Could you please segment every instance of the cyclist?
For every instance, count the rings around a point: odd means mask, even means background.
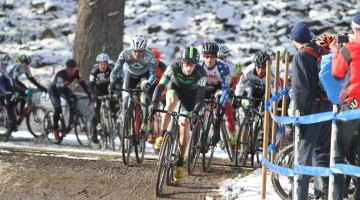
[[[182,50],[181,55],[181,60],[177,60],[168,66],[164,74],[154,92],[150,109],[151,114],[158,107],[160,96],[168,83],[171,82],[171,85],[166,95],[166,104],[164,109],[168,111],[173,111],[179,99],[182,103],[183,108],[187,112],[191,112],[191,118],[194,122],[203,106],[203,101],[205,93],[206,78],[206,71],[198,64],[199,56],[198,50],[194,46],[189,46]],[[186,148],[189,137],[189,130],[190,126],[188,118],[181,118],[180,127],[180,139],[179,143],[180,147],[179,158],[175,168],[174,179],[177,183],[181,180],[183,173],[183,165]],[[162,116],[161,127],[161,135],[156,140],[154,147],[155,149],[159,150],[163,141],[163,137],[167,130],[168,125],[171,119],[169,115],[165,114]]]
[[[43,86],[38,83],[32,75],[29,66],[31,62],[31,57],[29,56],[23,55],[19,57],[20,63],[17,63],[11,66],[7,69],[8,71],[9,77],[13,80],[14,86],[14,91],[19,93],[21,97],[22,96],[30,96],[32,95],[32,91],[23,84],[19,79],[21,75],[25,74],[28,80],[32,82],[37,88],[44,92],[48,92],[47,91],[46,87]],[[22,113],[24,109],[26,101],[25,99],[21,99],[20,102],[20,109],[19,113]]]
[[[199,63],[205,70],[207,75],[206,78],[206,87],[205,98],[210,99],[212,95],[217,96],[221,94],[216,116],[216,120],[214,130],[214,134],[212,138],[212,145],[216,145],[220,139],[220,129],[221,121],[225,112],[224,107],[229,95],[231,81],[229,67],[223,62],[219,59],[217,59],[217,56],[219,49],[218,45],[212,42],[206,42],[202,47],[203,56],[203,60],[200,60]]]
[[[241,71],[241,67],[239,72],[236,66],[228,59],[227,60],[229,53],[230,55],[230,51],[227,46],[223,45],[219,46],[218,58],[221,60],[229,67],[231,79],[232,80],[230,88],[231,94],[234,94],[235,88],[240,76]],[[235,123],[235,122],[233,114],[233,110],[231,105],[229,101],[227,101],[225,105],[225,116],[228,127],[229,132],[232,146],[233,150],[235,150],[236,146]]]
[[[14,108],[14,103],[12,99],[13,89],[13,82],[11,78],[8,75],[2,64],[1,60],[0,63],[0,92],[1,96],[0,97],[0,101],[1,105],[5,106],[8,112],[8,113],[10,128],[8,128],[13,130],[16,129],[15,117],[12,109]],[[10,131],[12,130],[7,130]]]
[[[110,59],[107,53],[101,53],[97,55],[96,60],[97,64],[94,65],[90,74],[89,81],[90,88],[94,97],[93,96],[94,102],[94,116],[92,120],[92,125],[93,129],[92,136],[92,141],[95,145],[99,143],[97,136],[97,125],[100,120],[101,99],[96,98],[100,96],[108,95],[108,89],[110,82],[110,75],[112,70],[112,66],[108,63]],[[111,106],[113,111],[116,110],[116,102],[111,102]],[[113,112],[111,113],[115,113],[117,112]]]
[[[270,61],[271,66],[271,59],[266,51],[258,51],[253,60],[253,63],[246,68],[244,72],[236,86],[235,93],[236,96],[242,96],[246,93],[248,97],[259,98],[264,98],[265,91],[266,75],[266,61]],[[240,150],[241,157],[245,160],[246,156],[247,158],[246,152],[242,151],[246,148],[243,143],[240,144],[241,152]],[[272,85],[274,84],[274,73],[272,70],[270,80]],[[253,105],[255,109],[259,107],[259,101],[255,101]],[[247,133],[242,133],[242,137],[241,140],[243,141],[247,138]],[[248,101],[243,99],[241,103],[248,107]],[[250,113],[245,110],[245,114],[247,117]],[[272,87],[271,92],[274,93]]]
[[[167,67],[161,60],[161,53],[158,49],[154,48],[151,48],[151,52],[154,54],[156,62],[156,78],[154,84],[150,87],[149,92],[148,92],[151,97],[153,93],[155,88],[159,82],[165,71]],[[149,122],[148,123],[148,128],[149,132],[148,139],[147,141],[150,143],[154,143],[155,141],[154,131],[153,124]],[[163,95],[167,92],[166,88],[165,88],[161,96],[161,100],[163,103],[164,106],[165,104]]]
[[[77,104],[77,98],[73,91],[67,85],[71,84],[76,78],[88,97],[91,103],[91,94],[89,88],[84,79],[80,74],[77,68],[77,63],[74,59],[70,59],[66,61],[66,69],[61,70],[56,73],[50,85],[48,90],[49,96],[54,107],[54,111],[53,122],[54,122],[53,133],[56,140],[60,139],[59,138],[58,122],[60,118],[60,115],[62,112],[61,102],[60,97],[64,97],[70,107],[70,119],[72,119],[74,110]]]
[[[114,68],[111,73],[110,77],[110,81],[109,90],[111,94],[114,91],[115,85],[121,75],[123,68],[125,68],[124,81],[123,85],[123,89],[135,89],[140,81],[141,83],[141,87],[144,91],[148,91],[151,86],[155,80],[155,67],[156,62],[154,56],[151,51],[146,48],[147,44],[147,41],[145,37],[141,35],[136,35],[132,38],[131,45],[131,49],[127,50],[123,50],[120,54],[118,58]],[[129,94],[125,91],[122,96],[123,96],[123,110],[125,111],[128,105]],[[146,132],[147,127],[146,125],[147,115],[143,119],[141,130]],[[145,98],[141,98],[142,100],[142,104],[146,106]],[[142,106],[143,113],[147,114],[144,106]]]

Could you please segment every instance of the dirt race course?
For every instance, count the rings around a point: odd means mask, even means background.
[[[168,186],[164,185],[164,195],[159,198],[155,197],[155,189],[157,168],[155,160],[147,160],[141,165],[133,163],[129,166],[125,166],[120,158],[98,158],[76,159],[65,157],[54,156],[50,154],[36,153],[28,153],[16,151],[0,150],[0,199],[136,199],[203,199],[207,198],[212,199],[222,199],[218,191],[219,183],[226,179],[237,177],[239,173],[246,174],[252,171],[233,167],[234,166],[223,166],[213,165],[209,172],[204,173],[200,170],[202,166],[198,166],[194,176],[186,175],[180,184],[173,186]]]

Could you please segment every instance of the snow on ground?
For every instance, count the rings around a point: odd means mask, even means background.
[[[295,23],[301,21],[310,22],[312,30],[317,34],[323,32],[337,33],[343,31],[350,31],[349,23],[356,10],[356,1],[331,1],[327,2],[311,0],[287,1],[238,1],[234,0],[224,1],[188,1],[180,2],[157,0],[128,0],[126,4],[125,15],[124,48],[127,48],[132,35],[140,32],[148,37],[150,46],[159,48],[163,53],[164,60],[168,63],[172,58],[178,56],[177,49],[189,45],[200,46],[203,42],[212,41],[228,45],[232,52],[232,56],[235,63],[249,61],[257,50],[266,49],[273,52],[277,50],[294,53],[295,49],[288,37],[290,27]],[[64,61],[72,56],[73,45],[75,34],[77,7],[77,0],[0,0],[1,5],[0,16],[0,54],[7,54],[13,57],[23,54],[33,55],[34,59],[34,65],[51,66],[39,69],[31,69],[35,77],[44,85],[50,82],[51,76],[63,66]],[[245,177],[238,177],[233,180],[228,180],[221,184],[219,192],[226,199],[259,199],[261,188],[261,170],[259,169]],[[270,183],[270,178],[267,178],[267,199],[278,199]],[[46,38],[41,38],[41,34],[48,28],[53,32],[54,37]],[[216,153],[218,157],[226,157],[225,153],[218,149]],[[73,139],[69,134],[70,143]]]

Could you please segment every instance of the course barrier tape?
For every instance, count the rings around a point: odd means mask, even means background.
[[[287,124],[295,124],[295,126],[307,124],[311,124],[318,123],[330,120],[335,124],[337,120],[341,120],[348,121],[358,119],[360,118],[360,108],[349,110],[343,111],[339,113],[327,112],[320,113],[302,116],[296,116],[290,117],[286,116],[282,117],[280,116],[276,116],[271,112],[272,108],[271,103],[279,100],[281,96],[287,94],[287,92],[283,90],[281,93],[276,92],[274,96],[269,99],[265,99],[264,108],[265,106],[265,111],[269,111],[271,118],[275,120],[278,124],[282,124],[282,127]],[[328,168],[326,167],[319,167],[298,165],[294,166],[294,170],[285,167],[281,167],[272,163],[264,157],[262,160],[262,165],[266,167],[270,170],[281,175],[291,177],[296,174],[300,174],[314,176],[329,176],[333,174],[344,174],[352,176],[360,177],[360,167],[348,164],[336,164]],[[268,148],[268,152],[272,152],[276,151],[276,145],[278,144],[279,140],[285,131],[284,132],[282,128],[277,131],[276,137],[276,144],[270,144]]]
[[[262,165],[266,167],[270,170],[276,173],[284,176],[291,177],[297,174],[300,174],[312,176],[329,176],[333,174],[343,174],[353,176],[360,177],[360,167],[347,164],[336,164],[330,168],[322,167],[305,166],[301,165],[294,166],[294,170],[291,169],[286,167],[282,167],[272,163],[267,159],[263,157],[262,161]]]

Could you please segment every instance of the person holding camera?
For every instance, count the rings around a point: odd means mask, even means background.
[[[312,37],[310,29],[305,23],[301,22],[296,24],[291,30],[291,38],[298,51],[292,59],[292,77],[291,81],[292,89],[292,97],[294,110],[299,110],[301,116],[314,114],[323,112],[332,111],[332,104],[326,99],[326,94],[322,89],[320,85],[318,63],[318,57],[314,55],[321,55],[323,49],[317,46],[315,43],[311,42]],[[319,123],[304,125],[300,125],[299,157],[298,164],[301,165],[311,166],[314,165],[324,167],[329,167],[330,149],[331,122],[329,121]],[[307,199],[309,187],[310,176],[298,174],[298,189],[296,192],[298,199]],[[322,193],[320,196],[324,196],[327,192],[328,181],[326,177],[322,177],[321,180],[323,184]],[[314,157],[315,163],[312,162]],[[291,194],[289,196],[291,199]]]
[[[347,38],[339,37],[330,44],[330,48],[334,51],[333,58],[333,63],[332,74],[335,79],[346,79],[340,95],[341,106],[340,111],[343,111],[353,109],[360,108],[359,100],[360,102],[360,12],[357,12],[351,24],[352,30],[354,34],[352,37]],[[345,163],[346,152],[350,150],[354,141],[353,137],[356,130],[360,134],[360,119],[346,121],[338,120],[337,123],[338,130],[337,135],[337,142],[335,146],[335,163]],[[334,184],[333,199],[338,200],[344,199],[344,183],[345,179],[343,174],[334,174]],[[355,199],[360,199],[360,195],[358,191],[355,195]],[[341,42],[345,42],[345,44],[341,47]],[[360,182],[360,178],[358,178],[358,183]],[[359,140],[357,140],[358,144]]]

